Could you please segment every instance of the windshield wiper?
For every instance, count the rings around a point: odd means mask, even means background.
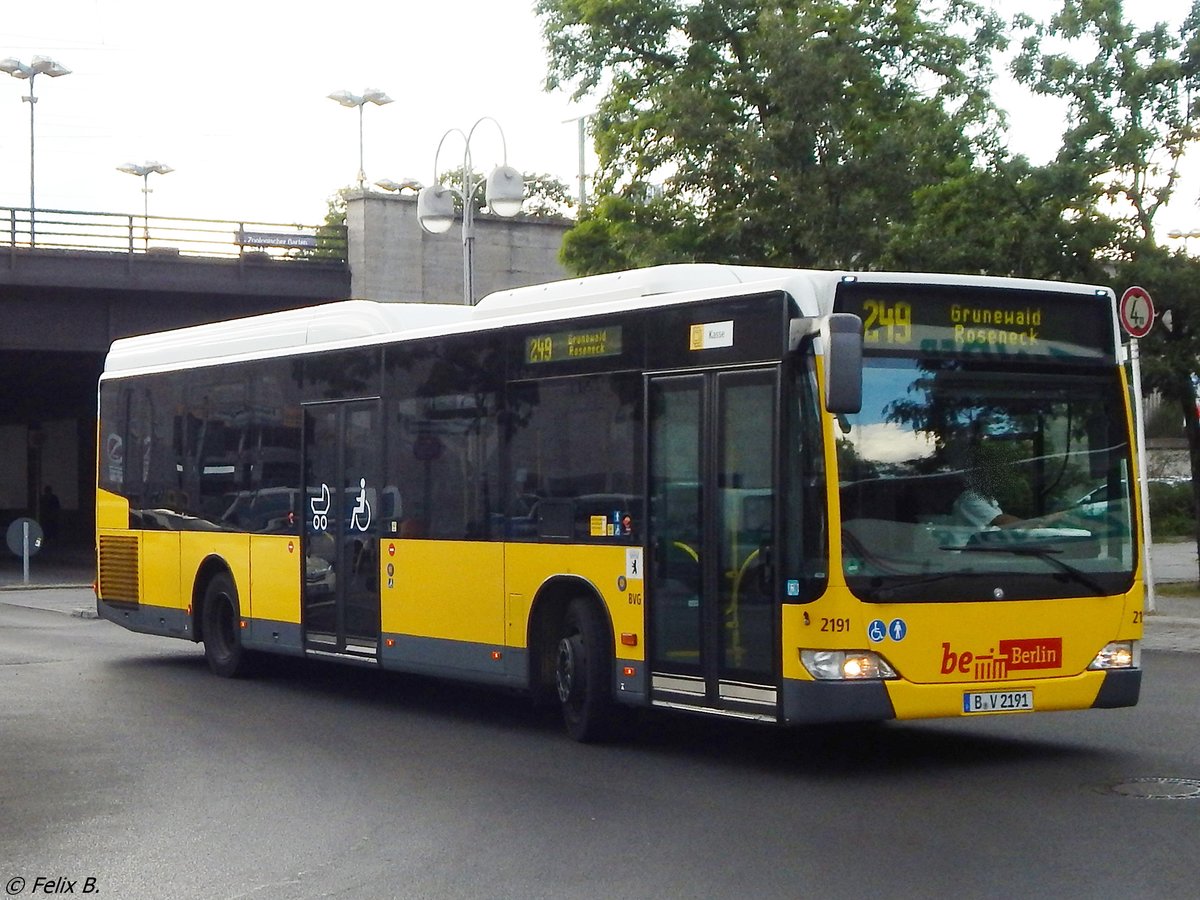
[[[964,552],[1003,553],[1014,555],[1035,557],[1054,566],[1099,596],[1105,596],[1110,592],[1102,586],[1085,572],[1053,555],[1064,551],[1047,543],[1027,544],[983,544],[952,548]]]

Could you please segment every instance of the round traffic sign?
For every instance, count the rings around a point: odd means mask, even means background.
[[[27,551],[29,556],[35,555],[41,547],[43,542],[43,533],[41,527],[33,518],[23,517],[13,521],[7,529],[6,538],[9,550],[18,557],[24,557]]]
[[[1130,286],[1123,294],[1120,301],[1118,311],[1122,327],[1132,338],[1141,338],[1146,336],[1150,331],[1154,323],[1155,313],[1153,302],[1148,292],[1143,288],[1136,286]]]

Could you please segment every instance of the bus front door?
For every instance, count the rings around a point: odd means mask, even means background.
[[[305,494],[303,622],[306,650],[377,660],[380,631],[380,604],[378,551],[381,492],[380,404],[376,399],[315,404],[304,406],[304,446]]]
[[[776,515],[777,372],[775,368],[650,377],[648,381],[649,575],[647,594],[652,699],[656,704],[699,708],[734,716],[775,719],[777,715],[778,655],[776,651],[778,614],[773,592]]]

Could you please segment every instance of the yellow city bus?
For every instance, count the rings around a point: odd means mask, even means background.
[[[470,306],[349,301],[115,341],[99,386],[97,530],[100,615],[135,631],[201,641],[212,671],[242,676],[261,653],[291,654],[518,688],[561,706],[568,734],[581,741],[601,738],[628,707],[661,707],[782,724],[986,715],[1135,705],[1139,694],[1142,597],[1131,424],[1112,292],[1101,287],[999,278],[811,271],[702,265],[662,267],[505,291]]]

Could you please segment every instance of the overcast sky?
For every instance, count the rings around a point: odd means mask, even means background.
[[[523,171],[548,172],[574,186],[578,165],[577,126],[563,122],[589,110],[541,90],[546,68],[539,24],[531,0],[430,0],[424,3],[383,3],[366,0],[291,0],[287,3],[223,0],[155,2],[132,0],[9,0],[0,23],[0,57],[50,56],[72,71],[59,79],[39,75],[36,82],[37,200],[38,208],[141,213],[141,180],[115,170],[125,162],[161,161],[177,171],[150,178],[152,215],[315,224],[323,218],[328,197],[356,180],[358,165],[358,113],[326,98],[331,91],[379,88],[396,102],[365,108],[365,167],[368,181],[413,177],[430,182],[439,139],[451,127],[466,130],[484,114],[499,120],[507,140],[509,163]],[[25,207],[29,199],[29,105],[20,101],[29,84],[0,74],[0,205]],[[1013,144],[1039,163],[1053,149],[1059,123],[1054,109],[1024,101],[1013,117]],[[1173,209],[1159,220],[1160,229],[1200,226],[1195,201],[1200,178],[1186,182]],[[501,161],[497,129],[484,123],[471,144],[477,170]],[[1190,0],[1125,5],[1136,14],[1179,22],[1190,6]],[[438,171],[462,165],[462,141],[447,138]],[[1003,13],[1028,3],[994,0]]]
[[[365,108],[365,168],[369,180],[432,179],[438,140],[450,128],[468,130],[479,117],[490,114],[502,125],[510,163],[522,171],[548,171],[570,183],[578,169],[577,129],[562,121],[581,112],[565,98],[542,91],[545,68],[538,23],[529,0],[439,0],[423,3],[384,3],[361,0],[291,0],[287,3],[225,0],[150,2],[131,0],[42,0],[6,3],[0,26],[0,57],[50,56],[72,71],[61,78],[36,78],[36,200],[39,208],[141,212],[141,180],[115,170],[124,162],[162,161],[177,171],[150,178],[152,214],[284,222],[319,222],[329,196],[357,179],[359,114],[326,98],[331,91],[381,88],[396,102]],[[21,101],[28,84],[0,74],[0,205],[28,206],[29,106]],[[501,158],[500,132],[485,123],[471,143],[477,169],[488,169]],[[461,166],[463,142],[447,139],[439,168]]]

